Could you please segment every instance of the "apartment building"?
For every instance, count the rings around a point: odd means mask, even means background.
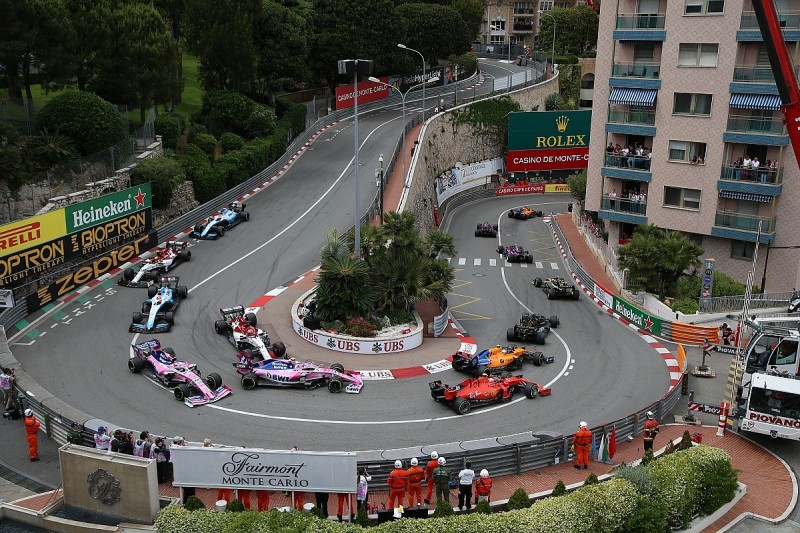
[[[509,40],[516,51],[524,46],[533,49],[539,26],[539,10],[546,11],[554,7],[561,8],[575,7],[577,5],[583,5],[584,1],[568,0],[542,0],[517,1],[513,0],[484,0],[484,20],[480,38],[482,44],[492,46],[494,52],[506,51]]]
[[[608,245],[612,252],[627,241],[639,223],[647,223],[682,232],[703,246],[706,258],[715,258],[719,270],[743,282],[752,264],[759,222],[762,226],[755,281],[758,286],[765,277],[766,292],[787,291],[800,286],[800,221],[800,171],[782,120],[779,96],[750,0],[619,0],[616,4],[605,2],[600,12],[586,203],[586,209],[597,212],[609,234]],[[800,0],[775,0],[795,64],[800,46]],[[616,147],[632,147],[633,153],[606,151]],[[630,194],[639,194],[639,201],[629,200]],[[641,157],[635,154],[636,147],[644,148]]]

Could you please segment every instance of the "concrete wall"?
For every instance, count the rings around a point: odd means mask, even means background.
[[[424,235],[435,228],[433,217],[433,209],[436,205],[434,179],[457,162],[468,163],[504,156],[507,147],[497,145],[487,144],[481,136],[476,135],[474,126],[454,123],[455,113],[470,104],[465,104],[435,115],[426,122],[420,134],[420,141],[412,159],[409,174],[410,186],[402,209],[414,212],[420,232]],[[508,93],[511,98],[519,103],[522,109],[528,111],[537,106],[543,110],[546,96],[560,90],[557,76],[542,83]]]

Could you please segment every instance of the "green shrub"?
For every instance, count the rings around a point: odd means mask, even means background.
[[[152,182],[153,203],[153,207],[160,209],[167,208],[170,204],[174,187],[185,181],[185,175],[183,170],[177,162],[171,159],[163,157],[158,157],[145,160],[138,164],[133,170],[131,177],[131,181],[133,185]]]
[[[210,201],[225,192],[227,189],[224,177],[218,168],[213,168],[207,174],[197,177],[192,183],[195,197],[199,202],[204,203]]]
[[[372,524],[365,506],[361,505],[359,508],[356,516],[355,523],[360,526],[365,527],[370,527]]]
[[[470,51],[458,56],[452,55],[448,56],[448,61],[457,65],[459,69],[459,76],[462,80],[465,77],[471,76],[478,68],[478,60],[476,55]]]
[[[591,473],[587,478],[584,483],[584,486],[595,485],[599,484],[600,482],[596,474],[595,473]]]
[[[521,509],[527,509],[532,505],[530,500],[526,492],[523,488],[518,488],[512,495],[509,499],[506,507],[510,510]]]
[[[204,93],[201,110],[196,116],[196,122],[204,124],[212,134],[219,136],[226,132],[230,132],[251,137],[266,136],[272,133],[275,127],[276,120],[275,113],[269,108],[233,91],[221,90],[215,90]]]
[[[489,502],[485,500],[478,502],[474,507],[474,512],[480,514],[491,514],[492,512],[491,507]]]
[[[58,133],[71,139],[77,151],[82,155],[89,155],[117,145],[129,137],[125,122],[122,116],[112,105],[93,93],[82,91],[68,90],[56,95],[45,104],[36,117],[36,130],[41,131],[46,129],[52,133]]]
[[[586,51],[582,56],[582,57],[587,58],[595,58],[596,56],[596,51],[594,50],[589,50],[591,51]]]
[[[181,135],[186,128],[186,119],[184,115],[177,113],[159,113],[154,123],[155,134],[162,136],[162,143],[165,148],[176,149]]]
[[[354,317],[347,320],[344,331],[345,334],[355,337],[374,337],[376,332],[375,326],[366,319],[359,317]]]
[[[196,122],[195,121],[196,112],[192,116],[190,124],[187,131],[187,139],[189,143],[194,143],[196,140],[198,134],[208,133],[208,131],[204,124]]]
[[[653,450],[647,450],[644,454],[642,459],[642,463],[643,465],[647,465],[652,462],[655,458],[654,455]]]
[[[388,309],[383,311],[383,315],[389,318],[391,325],[398,325],[412,322],[415,320],[413,314],[403,309]]]
[[[635,511],[638,494],[634,485],[625,479],[615,478],[601,484],[595,484],[585,485],[569,496],[559,499],[569,499],[575,506],[583,518],[585,531],[590,531],[594,533],[608,532],[609,533],[617,531],[627,521],[629,516]]]
[[[238,150],[243,147],[245,143],[244,139],[240,136],[234,133],[230,132],[226,132],[220,136],[219,140],[219,144],[225,152],[228,152]]]
[[[340,320],[336,320],[332,322],[321,322],[321,329],[326,331],[330,331],[343,332],[345,328],[345,324]]]
[[[578,58],[573,55],[568,55],[566,56],[556,56],[554,62],[555,63],[560,65],[573,64],[578,64]]]
[[[216,158],[217,140],[212,134],[206,133],[201,133],[196,135],[193,144],[196,144],[212,161]]]
[[[659,533],[667,533],[671,531],[667,523],[667,505],[663,502],[649,496],[639,495],[636,499],[636,509],[620,529],[620,533],[640,533],[644,532]]]
[[[275,129],[277,119],[274,112],[269,108],[260,104],[254,104],[251,114],[248,118],[246,126],[246,130],[250,137],[261,137],[270,135]]]
[[[277,99],[275,112],[278,118],[278,122],[275,126],[288,126],[291,130],[294,138],[305,130],[306,124],[307,108],[305,105],[296,103],[288,100]]]
[[[669,294],[673,295],[676,299],[696,299],[700,296],[701,286],[701,278],[699,274],[692,276],[685,276],[679,279],[670,289]],[[714,276],[714,291],[713,296],[736,296],[745,294],[745,285],[739,282],[722,272],[716,272]]]
[[[692,314],[696,313],[699,309],[699,305],[697,299],[687,299],[683,299],[677,300],[672,303],[671,309],[676,312],[679,312],[685,314]]]
[[[189,143],[186,147],[185,152],[176,156],[176,159],[183,169],[187,179],[194,182],[199,178],[211,172],[212,167],[208,157],[196,144]]]
[[[664,451],[661,456],[668,455],[678,450],[678,449],[671,440],[668,440],[667,444]]]
[[[624,465],[619,468],[617,477],[628,480],[630,482],[636,487],[639,493],[648,496],[652,496],[656,491],[656,487],[645,465],[640,464],[635,466]]]
[[[454,516],[455,514],[454,510],[452,505],[448,499],[445,499],[438,502],[435,508],[433,515],[434,518],[439,518],[443,517]]]
[[[227,504],[226,509],[227,512],[234,512],[239,513],[245,511],[244,505],[241,501],[237,499],[233,499]]]
[[[555,487],[551,493],[551,497],[552,496],[556,497],[564,495],[568,493],[567,489],[563,481],[559,479]]]
[[[205,509],[205,505],[199,498],[194,495],[189,497],[184,505],[184,508],[189,511],[195,511],[199,509]]]
[[[240,151],[224,154],[215,162],[215,170],[223,177],[227,190],[247,180],[250,176],[245,166],[245,155]]]
[[[680,451],[688,450],[688,449],[692,448],[693,444],[691,439],[691,435],[689,431],[685,430],[683,434],[680,442],[677,449]]]
[[[700,491],[700,512],[705,515],[711,514],[734,498],[738,489],[737,472],[730,463],[730,457],[719,455],[712,455],[703,462],[703,486]],[[693,448],[707,448],[702,445]]]

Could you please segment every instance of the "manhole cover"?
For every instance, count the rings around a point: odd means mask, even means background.
[[[486,275],[482,273],[476,273],[472,275],[475,277],[483,277]]]

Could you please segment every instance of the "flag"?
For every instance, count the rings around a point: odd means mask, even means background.
[[[609,459],[613,459],[616,452],[616,433],[615,426],[612,426],[612,429],[609,438],[608,455]]]
[[[594,456],[596,453],[597,447],[596,449],[596,445],[595,436],[593,432],[592,436],[592,440],[591,447],[590,456]]]
[[[596,456],[596,461],[601,462],[608,462],[608,442],[604,433],[601,438],[600,445],[597,451]]]

